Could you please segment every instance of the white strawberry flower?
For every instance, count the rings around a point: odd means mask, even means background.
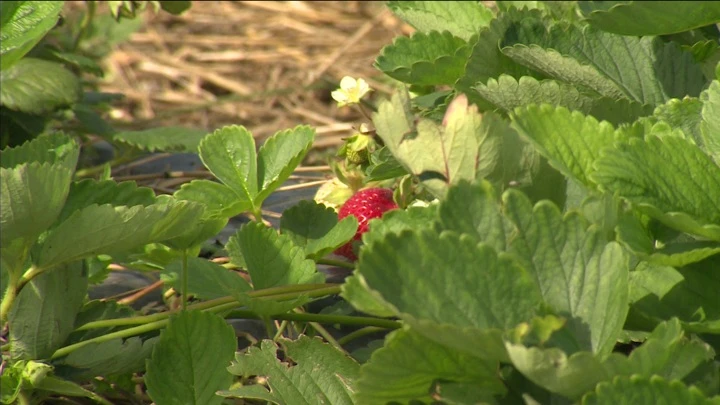
[[[341,107],[352,104],[359,103],[360,99],[372,90],[363,78],[356,79],[349,76],[344,76],[341,81],[339,89],[330,93],[333,99],[338,102],[338,107]]]

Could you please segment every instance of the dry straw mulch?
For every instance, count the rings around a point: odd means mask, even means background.
[[[337,145],[362,118],[351,108],[338,108],[329,95],[344,75],[365,78],[375,90],[374,96],[385,96],[392,90],[372,64],[382,47],[391,43],[394,36],[411,34],[413,29],[392,15],[382,2],[337,1],[333,2],[298,1],[198,1],[182,16],[147,11],[140,17],[146,19],[143,28],[132,35],[129,41],[118,45],[106,62],[107,75],[101,90],[126,94],[126,98],[113,113],[116,123],[127,129],[145,129],[167,125],[178,125],[203,128],[209,131],[230,124],[244,125],[259,139],[299,124],[309,124],[317,129],[316,149]]]

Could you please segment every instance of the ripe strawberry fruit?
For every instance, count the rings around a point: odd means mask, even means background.
[[[353,243],[360,240],[363,233],[368,230],[368,222],[372,219],[381,217],[387,211],[398,207],[393,200],[393,194],[392,190],[381,188],[369,188],[358,192],[345,202],[339,211],[338,218],[342,219],[350,215],[356,216],[358,223],[358,229],[353,239],[346,244],[336,250],[335,253],[342,256],[354,261],[358,259],[353,250]]]

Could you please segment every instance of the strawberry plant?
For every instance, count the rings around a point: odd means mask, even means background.
[[[369,119],[346,142],[334,167],[338,177],[312,201],[303,201],[285,211],[276,230],[263,219],[263,203],[291,174],[313,145],[314,129],[303,125],[277,133],[259,147],[243,125],[226,126],[202,137],[196,151],[216,180],[194,180],[167,197],[129,182],[74,178],[80,148],[71,136],[52,132],[2,151],[2,321],[9,331],[3,348],[2,403],[36,403],[73,395],[101,404],[131,400],[121,393],[138,389],[145,395],[135,402],[206,404],[239,403],[316,404],[446,403],[451,404],[718,404],[720,399],[720,8],[715,2],[498,2],[493,9],[476,2],[390,2],[387,7],[417,30],[411,37],[400,37],[383,49],[375,64],[399,88],[390,99],[373,104],[362,98],[370,91],[363,80],[344,80],[334,97],[341,105],[361,108]],[[88,273],[99,266],[100,256],[121,263],[141,257],[161,272],[166,286],[181,295],[178,307],[147,315],[111,300],[87,300]],[[198,256],[200,246],[242,212],[253,216],[223,246],[230,263],[220,264]],[[260,319],[268,334],[242,349],[227,320]],[[352,271],[342,281],[330,280],[322,270],[327,264]],[[162,259],[147,253],[148,244],[164,249]],[[340,260],[333,252],[351,252],[357,261]]]

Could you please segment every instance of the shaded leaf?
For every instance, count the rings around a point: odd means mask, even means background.
[[[42,114],[47,113],[59,107],[71,105],[80,99],[81,91],[81,84],[78,77],[58,63],[32,58],[24,58],[9,68],[0,72],[0,104],[10,109],[35,114]]]
[[[391,402],[407,403],[412,400],[432,401],[431,388],[435,381],[473,383],[482,386],[484,394],[494,393],[500,395],[505,393],[505,388],[498,377],[496,371],[497,365],[492,362],[480,360],[478,358],[436,343],[409,329],[400,329],[387,336],[383,347],[375,351],[369,361],[361,367],[355,397],[356,403],[371,404],[385,404]]]
[[[657,376],[648,377],[634,376],[615,377],[612,382],[599,384],[595,391],[585,396],[582,401],[582,405],[652,405],[662,402],[670,404],[709,405],[720,403],[719,398],[710,399],[705,397],[696,387],[689,387],[678,381],[669,381]]]
[[[148,395],[157,405],[174,404],[218,405],[222,403],[222,397],[216,395],[216,391],[229,387],[232,381],[232,376],[224,366],[229,365],[237,346],[235,334],[232,328],[219,316],[211,313],[195,311],[187,311],[173,316],[154,347],[151,359],[147,361],[145,379]]]
[[[81,307],[87,291],[87,274],[83,262],[79,261],[45,272],[32,279],[20,292],[14,302],[9,315],[10,339],[12,357],[16,359],[47,359],[63,344],[74,328],[75,319]]]
[[[133,146],[142,150],[153,152],[179,152],[198,153],[198,146],[203,138],[207,135],[207,131],[199,129],[180,127],[161,127],[147,130],[135,131],[125,131],[116,133],[111,136],[113,140],[125,143]]]
[[[199,257],[190,257],[188,260],[188,294],[191,294],[202,300],[207,300],[224,297],[238,293],[250,291],[251,287],[239,274],[220,265]],[[182,292],[181,275],[181,269],[182,265],[181,261],[176,261],[167,266],[161,277],[167,286],[174,287],[177,291]]]
[[[331,252],[353,238],[357,228],[357,219],[353,216],[349,216],[338,222],[337,213],[331,208],[313,201],[305,200],[284,211],[280,223],[281,233],[290,237],[294,244],[303,248],[309,257],[320,258]]]
[[[691,1],[682,2],[658,1],[656,2],[608,2],[610,6],[600,5],[596,2],[578,2],[580,8],[590,24],[605,31],[628,36],[665,35],[687,31],[720,22],[720,6],[713,2]]]

